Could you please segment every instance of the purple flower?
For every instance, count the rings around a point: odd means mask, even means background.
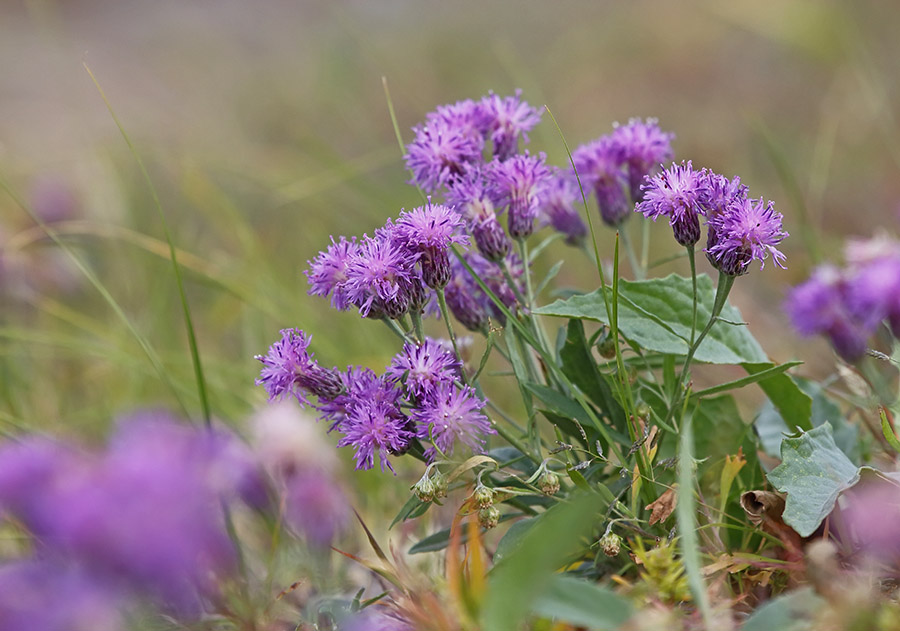
[[[341,428],[348,415],[355,406],[367,401],[381,403],[396,407],[401,393],[394,385],[383,377],[375,374],[371,369],[356,366],[352,366],[339,374],[343,387],[343,392],[332,400],[320,401],[317,408],[322,414],[322,418],[331,422],[330,431]]]
[[[444,124],[452,128],[461,130],[463,134],[471,137],[479,145],[479,151],[483,144],[483,138],[485,134],[480,118],[479,105],[470,99],[466,99],[455,103],[438,106],[435,111],[426,114],[426,124],[431,123]]]
[[[331,237],[332,243],[325,252],[320,252],[314,261],[308,262],[310,269],[305,272],[310,286],[309,294],[325,297],[332,295],[331,303],[334,308],[341,310],[346,310],[351,306],[344,286],[347,280],[347,268],[348,264],[358,249],[355,238],[348,240],[341,236],[337,243]]]
[[[428,121],[425,125],[414,128],[416,136],[414,141],[407,146],[406,163],[413,175],[412,183],[416,184],[429,193],[434,193],[455,181],[464,171],[466,165],[479,162],[481,158],[481,138],[473,136],[470,130],[444,118],[436,117]]]
[[[515,155],[503,162],[495,162],[490,165],[487,174],[495,190],[502,206],[508,208],[508,224],[510,236],[514,238],[526,238],[534,231],[534,221],[538,215],[538,193],[550,177],[550,172],[545,164],[546,156],[542,152],[537,156],[532,156],[526,152],[524,155]]]
[[[628,201],[625,194],[625,187],[628,183],[628,179],[622,168],[618,147],[614,144],[609,136],[604,136],[575,150],[572,155],[576,170],[584,183],[592,189],[597,199],[602,220],[609,226],[616,226],[627,217],[629,212]]]
[[[474,222],[471,227],[472,232],[477,248],[487,260],[498,262],[504,260],[511,248],[511,241],[494,214]]]
[[[545,181],[538,196],[539,200],[539,210],[544,219],[548,223],[556,230],[566,236],[566,243],[572,246],[582,244],[587,234],[587,228],[576,207],[581,197],[578,185],[573,173],[554,168],[551,172],[551,177]]]
[[[872,326],[853,312],[849,303],[850,283],[844,274],[833,266],[828,265],[817,268],[809,280],[791,290],[784,305],[794,327],[804,336],[823,334],[829,338],[837,354],[848,362],[855,362],[865,354],[867,340],[873,331]]]
[[[895,337],[900,338],[900,245],[895,241],[882,238],[863,243],[859,242],[851,242],[847,248],[847,258],[852,276],[848,299],[852,309],[874,329],[883,320],[887,320]]]
[[[642,182],[660,163],[671,160],[673,156],[671,142],[674,138],[674,134],[660,131],[657,120],[652,118],[644,121],[633,117],[626,125],[616,126],[611,137],[620,161],[626,166],[629,190],[633,204],[643,200]]]
[[[460,442],[476,452],[483,451],[487,435],[497,433],[481,410],[487,403],[478,397],[474,389],[468,386],[458,389],[451,384],[441,383],[412,414],[417,424],[419,437],[432,441],[436,449],[446,455],[452,455],[456,441]]]
[[[265,386],[271,401],[293,395],[301,405],[310,405],[305,393],[311,393],[322,398],[334,398],[343,388],[335,371],[322,368],[307,350],[311,339],[300,329],[282,329],[282,338],[271,346],[266,356],[255,356],[264,365],[255,384]]]
[[[486,178],[486,169],[476,166],[468,166],[461,177],[451,185],[446,194],[447,205],[453,207],[465,220],[469,225],[486,217],[495,215],[495,208],[500,200],[496,197],[496,192],[490,185]],[[502,209],[496,211],[502,212]]]
[[[420,254],[419,261],[422,267],[423,282],[428,287],[436,289],[445,287],[451,275],[449,256],[449,248],[452,243],[468,246],[468,236],[463,233],[464,222],[458,213],[443,205],[430,204],[416,208],[411,211],[402,213],[398,221],[394,237],[409,249]]]
[[[350,514],[348,498],[333,476],[322,470],[310,467],[299,470],[286,479],[284,489],[286,521],[291,527],[303,533],[309,543],[316,547],[325,548],[331,544],[336,535],[346,527]]]
[[[347,293],[352,303],[359,307],[360,314],[365,317],[400,317],[408,311],[414,289],[413,285],[417,280],[414,267],[419,255],[393,242],[393,233],[396,229],[389,223],[376,238],[365,238],[358,251],[350,260],[347,270]]]
[[[736,276],[746,273],[749,262],[754,259],[759,260],[763,269],[765,259],[771,253],[775,265],[784,269],[783,261],[785,257],[776,247],[788,234],[782,230],[782,215],[774,210],[773,202],[767,203],[761,198],[757,200],[746,199],[734,201],[723,213],[709,219],[709,225],[715,227],[717,243],[706,251],[712,256],[717,268],[725,274]]]
[[[347,411],[347,415],[341,424],[340,428],[344,435],[338,442],[338,446],[352,446],[355,450],[356,470],[371,469],[374,465],[374,456],[378,454],[382,471],[387,467],[393,471],[393,467],[388,459],[388,454],[399,455],[405,453],[415,435],[410,419],[401,413],[397,406],[377,401],[362,400]]]
[[[702,173],[693,170],[691,162],[686,163],[676,164],[651,178],[642,187],[644,194],[643,200],[636,206],[635,211],[643,213],[646,217],[655,220],[662,215],[668,218],[677,242],[687,248],[696,244],[700,237],[700,229],[699,216],[705,212],[699,200],[704,193]]]
[[[19,561],[0,566],[0,628],[4,631],[68,631],[79,630],[102,631],[119,631],[125,628],[120,609],[126,604],[122,594],[117,591],[114,586],[100,582],[82,571],[45,561]]]
[[[704,168],[701,172],[701,191],[699,202],[707,219],[707,242],[705,251],[707,258],[712,265],[717,267],[716,259],[710,253],[719,241],[717,226],[719,217],[723,216],[728,208],[734,203],[747,199],[748,188],[741,184],[739,176],[729,180],[730,179]]]
[[[520,136],[528,143],[527,132],[540,122],[542,111],[529,105],[521,99],[521,90],[516,90],[514,96],[501,97],[491,92],[481,100],[479,111],[479,124],[489,135],[494,147],[493,152],[494,156],[503,162],[518,152],[518,140]]]
[[[417,400],[432,392],[440,383],[452,383],[460,378],[460,364],[452,352],[439,342],[431,338],[426,338],[425,342],[419,346],[409,343],[404,344],[403,351],[395,355],[385,375],[397,381],[403,381],[406,390],[410,397]]]
[[[459,322],[468,329],[472,331],[484,331],[487,326],[489,316],[483,299],[480,299],[481,291],[477,284],[468,272],[456,259],[451,261],[452,275],[450,282],[445,289],[445,295],[448,308]]]

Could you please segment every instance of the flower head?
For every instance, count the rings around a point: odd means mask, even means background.
[[[355,450],[356,470],[371,469],[374,465],[374,457],[378,455],[382,471],[387,467],[393,471],[388,455],[405,453],[415,435],[410,419],[401,413],[397,406],[377,401],[361,401],[349,409],[340,429],[345,435],[338,441],[338,446],[352,446]]]
[[[570,245],[577,245],[584,241],[587,234],[587,228],[576,206],[581,197],[578,185],[573,173],[554,168],[551,172],[551,176],[544,182],[538,195],[540,213],[546,222],[559,232],[566,236],[566,243]]]
[[[360,314],[365,317],[379,317],[384,316],[396,318],[406,313],[409,307],[413,283],[417,280],[414,267],[419,255],[395,242],[393,238],[396,229],[390,222],[375,238],[366,237],[360,246],[357,254],[352,257],[347,268],[347,294],[352,303],[359,307]]]
[[[657,120],[651,118],[644,121],[633,117],[627,124],[615,127],[611,139],[620,161],[626,167],[629,190],[634,204],[643,200],[642,184],[646,176],[661,163],[672,159],[673,155],[671,144],[674,134],[661,131]]]
[[[271,401],[293,395],[301,405],[310,405],[305,394],[310,393],[323,398],[332,398],[340,392],[342,387],[339,379],[334,371],[322,368],[308,351],[311,338],[300,329],[282,329],[281,339],[272,344],[266,356],[259,355],[254,357],[264,365],[255,384],[264,386]]]
[[[738,199],[728,206],[725,212],[709,219],[709,225],[714,227],[717,237],[717,243],[706,251],[712,257],[717,268],[724,273],[734,276],[746,273],[749,262],[754,259],[759,260],[762,268],[767,257],[771,253],[775,265],[784,269],[783,261],[785,257],[776,247],[788,234],[782,228],[782,215],[774,210],[773,202],[766,202],[761,198],[757,200],[745,199]]]
[[[427,338],[421,346],[409,343],[404,344],[403,351],[394,357],[386,373],[388,377],[398,381],[403,381],[405,389],[411,398],[418,400],[432,392],[440,383],[452,383],[460,378],[460,364],[452,352],[439,342],[431,338]]]
[[[436,116],[424,124],[415,128],[415,140],[407,146],[406,163],[413,176],[412,182],[429,193],[434,193],[455,181],[464,171],[466,165],[481,161],[481,137],[473,135],[468,127],[459,125],[457,121]]]
[[[627,217],[629,212],[628,201],[625,194],[625,187],[629,182],[623,170],[619,148],[608,135],[577,148],[573,153],[572,157],[576,169],[583,182],[592,188],[597,199],[602,220],[609,226],[616,226]]]
[[[673,228],[676,240],[682,246],[693,246],[700,238],[699,216],[705,212],[699,201],[703,192],[703,180],[701,173],[693,170],[691,162],[676,164],[647,180],[642,187],[644,195],[643,200],[634,209],[654,221],[661,216],[665,216]]]
[[[464,222],[458,213],[446,206],[430,204],[416,208],[411,211],[402,213],[398,221],[394,237],[409,249],[420,254],[419,261],[422,267],[423,281],[426,286],[433,288],[445,287],[450,277],[449,249],[451,244],[468,245],[468,237],[464,232]]]
[[[486,435],[496,433],[481,410],[487,403],[478,397],[474,389],[467,386],[459,389],[448,383],[443,383],[438,385],[425,401],[412,414],[417,424],[419,437],[431,440],[438,451],[444,454],[452,454],[457,441],[477,452],[483,451]]]
[[[533,232],[534,222],[538,215],[538,194],[550,177],[550,170],[545,166],[546,156],[542,153],[536,156],[532,156],[526,152],[524,155],[515,155],[503,162],[495,161],[488,170],[488,176],[491,181],[501,205],[508,209],[509,234],[514,238],[525,238]]]
[[[345,285],[347,278],[347,266],[358,248],[354,237],[347,241],[342,235],[337,243],[331,238],[332,243],[326,251],[320,252],[313,262],[308,261],[309,269],[305,272],[310,286],[308,294],[326,297],[331,294],[331,303],[334,308],[341,310],[349,309],[351,303],[346,293]]]
[[[513,156],[518,151],[518,141],[520,136],[528,143],[527,132],[540,122],[542,111],[521,100],[521,90],[517,90],[513,96],[501,97],[491,92],[481,100],[478,110],[479,125],[489,136],[494,146],[493,155],[500,160],[506,160]]]

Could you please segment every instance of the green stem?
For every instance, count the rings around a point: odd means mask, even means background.
[[[391,331],[404,342],[410,341],[407,335],[398,324],[395,320],[386,317],[380,318]]]
[[[456,357],[462,367],[461,373],[463,380],[466,385],[470,385],[465,369],[465,363],[459,351],[449,315],[449,310],[446,303],[444,288],[438,288],[437,293],[440,310]]]
[[[646,276],[644,269],[639,263],[635,254],[626,226],[620,224],[619,229],[620,238],[626,252],[632,272],[636,280],[643,280]]]
[[[641,263],[642,269],[647,270],[649,263],[650,225],[650,221],[645,220],[641,222],[642,228]]]
[[[425,339],[423,331],[423,326],[421,312],[417,310],[410,310],[410,316],[412,323],[415,336],[417,340],[420,344],[424,342]]]
[[[698,300],[697,285],[696,263],[694,245],[686,246],[686,248],[690,264],[692,284],[692,311],[690,344],[693,346],[696,334],[697,318],[697,304]]]

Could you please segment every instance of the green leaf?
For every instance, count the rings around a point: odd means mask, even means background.
[[[611,388],[600,372],[592,355],[585,336],[583,321],[576,319],[571,319],[568,324],[565,341],[560,351],[560,356],[563,373],[595,403],[620,429],[624,429],[623,424],[625,420],[623,408],[614,398]]]
[[[524,536],[537,522],[536,518],[531,518],[518,521],[511,525],[499,542],[493,558],[494,564],[498,563],[506,557],[513,553],[521,544]]]
[[[549,412],[543,412],[551,422],[558,422],[559,418],[576,420],[588,434],[591,443],[595,438],[595,425],[590,416],[580,404],[555,390],[546,386],[529,382],[524,383],[524,387],[535,395],[549,407]],[[625,435],[606,426],[606,434],[621,444],[630,444],[631,442]],[[577,440],[582,441],[581,433],[569,423],[558,423],[561,429],[571,436],[577,437]]]
[[[814,614],[821,608],[824,602],[810,587],[804,587],[765,603],[756,610],[747,620],[743,626],[743,631],[812,631]]]
[[[591,582],[564,575],[555,575],[533,605],[533,612],[545,618],[550,618],[588,629],[617,629],[632,616],[632,608],[629,602],[610,590]]]
[[[586,540],[607,504],[599,495],[585,493],[574,496],[570,502],[557,504],[531,521],[535,523],[524,533],[518,546],[491,570],[487,599],[482,610],[482,628],[498,631],[516,631],[521,621],[531,610],[538,597],[550,583],[554,572],[582,550]]]
[[[704,463],[700,464],[700,470],[704,471],[707,467],[718,467],[720,462],[728,455],[735,455],[742,446],[743,452],[748,461],[754,461],[755,447],[752,437],[752,426],[741,419],[735,399],[730,395],[724,395],[719,397],[702,399],[693,415],[694,430],[694,453],[697,457],[706,459]]]
[[[619,280],[618,328],[621,334],[644,349],[662,353],[683,356],[687,354],[691,328],[692,302],[693,291],[690,280],[673,274],[665,278],[640,281]],[[742,321],[739,311],[727,303],[720,316],[723,321],[716,323],[695,354],[695,361],[720,364],[767,363],[767,356],[747,328],[728,323]],[[571,297],[534,310],[536,314],[591,320],[609,324],[601,288],[591,293]],[[709,320],[715,293],[711,279],[705,274],[698,276],[698,320],[700,327]]]
[[[783,520],[802,536],[810,536],[832,511],[840,493],[858,482],[859,470],[835,444],[830,423],[825,424],[795,438],[784,438],[781,446],[782,464],[770,472],[767,477],[777,490],[787,494],[786,505]]]
[[[759,381],[760,388],[764,391],[788,425],[790,431],[807,431],[811,429],[812,400],[811,396],[802,391],[797,382],[788,375],[784,374],[776,374]],[[770,363],[744,363],[743,368],[752,376],[768,370],[774,365]]]
[[[691,396],[697,398],[741,388],[757,383],[782,374],[791,368],[801,365],[804,362],[798,361],[793,361],[782,364],[767,363],[761,364],[744,364],[745,369],[749,366],[759,369],[745,377],[697,391],[693,392]]]
[[[897,437],[888,420],[885,412],[882,408],[881,413],[881,424],[883,435],[891,447],[900,453],[900,441]]]

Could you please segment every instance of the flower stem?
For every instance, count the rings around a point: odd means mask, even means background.
[[[463,380],[466,385],[471,385],[465,370],[465,363],[459,351],[449,315],[449,311],[446,302],[444,288],[440,288],[436,290],[440,309],[455,355],[461,366],[461,373]]]
[[[412,323],[415,336],[417,340],[420,344],[424,342],[425,339],[423,331],[423,326],[421,312],[417,310],[410,311],[410,316]]]
[[[694,245],[686,246],[686,248],[690,264],[692,284],[692,308],[691,331],[690,345],[693,346],[696,334],[697,318],[697,304],[698,302],[696,264]]]
[[[644,268],[639,263],[633,248],[626,226],[620,224],[619,231],[620,237],[628,258],[630,266],[636,280],[644,280],[645,276],[646,276]]]
[[[384,317],[381,319],[390,330],[396,335],[404,342],[410,341],[407,335],[398,324],[395,320],[390,318]]]

